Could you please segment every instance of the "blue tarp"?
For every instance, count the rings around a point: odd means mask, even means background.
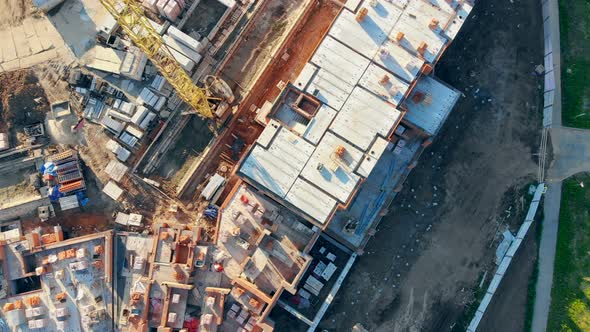
[[[45,164],[41,166],[41,173],[44,175],[49,174],[55,177],[56,175],[57,177],[57,168],[53,162],[46,162]]]
[[[62,186],[60,185],[56,185],[58,186],[51,187],[49,190],[49,196],[50,200],[54,201],[58,201],[59,199],[60,198],[66,196],[58,190]]]

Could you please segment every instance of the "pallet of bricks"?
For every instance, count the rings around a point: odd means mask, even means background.
[[[74,150],[68,150],[49,157],[56,167],[57,175],[57,181],[60,186],[59,191],[64,194],[66,194],[85,189],[85,183],[83,178],[78,156],[78,153]]]

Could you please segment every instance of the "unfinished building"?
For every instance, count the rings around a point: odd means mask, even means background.
[[[2,295],[0,301],[2,308],[1,313],[3,324],[13,331],[74,331],[109,330],[113,329],[112,310],[112,232],[99,233],[72,239],[64,240],[63,233],[60,227],[56,227],[54,233],[41,234],[33,233],[22,236],[15,234],[5,236],[0,245],[0,254],[2,262]]]
[[[249,147],[233,132],[223,134],[235,136],[236,168],[224,170],[224,176],[210,176],[229,190],[216,188],[206,197],[224,202],[218,207],[213,200],[199,218],[216,225],[212,241],[205,243],[202,229],[191,224],[163,222],[144,234],[121,233],[115,245],[116,262],[102,262],[121,274],[115,281],[118,299],[114,310],[116,326],[123,331],[176,331],[182,329],[216,331],[270,331],[281,328],[270,317],[277,304],[315,330],[355,260],[375,231],[380,220],[424,149],[432,143],[461,94],[433,76],[434,67],[471,11],[471,1],[398,0],[348,0],[295,80],[279,84],[280,96],[255,116],[260,134]],[[161,184],[146,177],[152,174],[158,180],[183,177],[183,172],[195,172],[214,142],[224,141],[204,133],[207,122],[183,115],[187,108],[163,77],[117,28],[111,17],[98,25],[100,44],[85,51],[85,67],[72,82],[78,92],[84,117],[109,132],[107,147],[120,162],[107,163],[106,170],[112,180],[103,191],[116,200],[126,191],[116,184],[129,169],[155,188]],[[186,2],[171,0],[142,2],[151,12],[152,24],[183,69],[197,81],[212,71],[224,58],[245,25],[252,3],[209,0]],[[64,241],[57,235],[46,245],[48,266],[24,272],[6,280],[18,290],[43,287],[50,266],[63,256],[76,277],[99,268],[102,253],[89,246],[76,258],[81,245]],[[95,304],[86,298],[79,319],[89,324],[103,324],[102,305],[93,292]],[[24,325],[27,308],[19,297],[6,306],[8,324]],[[13,248],[7,243],[8,253],[17,257],[6,261],[17,262],[20,254],[36,248],[21,241]],[[60,320],[34,313],[33,328],[57,325]],[[222,125],[231,115],[229,97],[220,104],[216,120]],[[213,21],[190,20],[204,9],[213,8]],[[117,224],[128,226],[130,215],[120,212]],[[53,247],[66,242],[64,254]],[[92,261],[84,262],[88,252],[94,252]],[[239,105],[240,112],[249,112],[248,105]],[[187,160],[197,167],[185,167]],[[193,141],[198,130],[200,142]],[[45,302],[53,301],[54,293]]]
[[[278,99],[265,114],[259,114],[257,118],[266,128],[240,161],[237,173],[242,179],[262,191],[265,195],[294,212],[349,248],[360,253],[409,172],[414,167],[421,152],[431,143],[459,98],[460,93],[432,76],[434,66],[463,23],[473,6],[465,1],[435,2],[423,0],[395,1],[348,1],[297,80],[286,87]],[[284,307],[314,328],[320,321],[300,313],[305,307],[299,294],[298,299],[286,298]]]

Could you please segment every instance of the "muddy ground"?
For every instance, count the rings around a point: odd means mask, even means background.
[[[511,188],[524,186],[534,178],[537,168],[534,154],[538,149],[542,116],[542,80],[532,74],[534,66],[543,62],[542,26],[540,4],[537,0],[516,0],[499,4],[493,0],[479,0],[459,35],[436,67],[436,76],[466,94],[459,102],[432,147],[423,154],[416,169],[412,172],[375,236],[366,248],[366,254],[359,259],[320,326],[329,331],[349,331],[355,323],[361,323],[371,331],[445,331],[466,329],[455,324],[474,296],[473,292],[485,270],[494,270],[495,247],[489,245],[497,240],[495,236],[508,206],[520,204],[519,200],[507,202]],[[524,317],[512,317],[513,327],[503,326],[503,331],[517,331]],[[436,208],[425,207],[435,199],[440,202]],[[517,308],[523,303],[512,303]],[[503,282],[511,283],[510,277]]]
[[[508,331],[525,331],[525,319],[528,296],[528,291],[529,281],[532,275],[535,264],[537,260],[538,246],[537,238],[540,230],[539,223],[540,219],[536,218],[534,225],[529,230],[528,234],[512,262],[505,276],[505,280],[510,282],[502,282],[496,291],[495,295],[490,304],[487,311],[479,325],[478,331],[483,332]]]

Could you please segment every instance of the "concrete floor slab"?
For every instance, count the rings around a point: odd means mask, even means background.
[[[56,50],[50,50],[36,54],[20,59],[20,67],[22,68],[26,68],[49,61],[58,57],[58,54]]]
[[[6,62],[14,60],[18,58],[12,37],[12,33],[11,33],[10,29],[0,31],[0,38],[3,42],[0,45],[3,54],[2,59],[3,62]]]
[[[44,49],[38,36],[36,31],[35,31],[33,23],[33,19],[26,19],[23,23],[23,27],[27,41],[31,50],[33,54],[36,54],[41,52],[45,50]]]
[[[96,42],[96,37],[97,32],[109,14],[99,1],[91,0],[74,0],[65,2],[56,14],[48,17],[50,22],[61,35],[62,38],[76,56],[81,58]]]
[[[13,41],[14,41],[16,52],[19,58],[27,57],[33,53],[30,48],[26,38],[24,29],[22,25],[18,26],[11,27]]]
[[[63,43],[59,34],[47,19],[41,20],[33,20],[32,24],[39,38],[43,48],[46,50],[56,46]],[[61,41],[61,43],[58,42]]]

